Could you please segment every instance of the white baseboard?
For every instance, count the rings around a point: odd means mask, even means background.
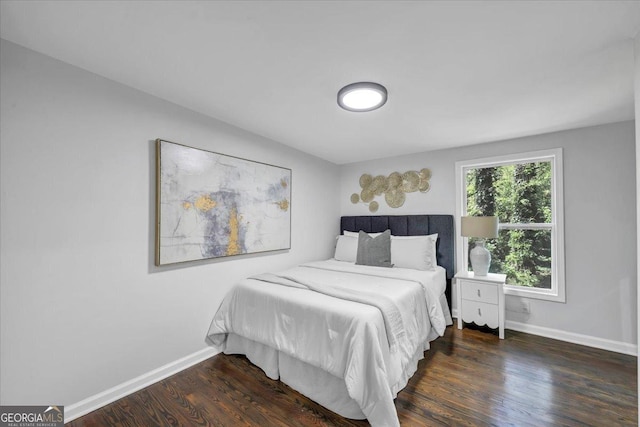
[[[212,357],[220,352],[214,348],[206,348],[199,351],[132,379],[74,404],[65,406],[64,411],[64,419],[65,423],[73,420],[89,413],[117,400],[144,388],[211,357]]]
[[[634,356],[638,356],[638,346],[634,344],[611,340],[570,332],[513,321],[505,320],[505,329],[508,329],[559,340],[620,353]],[[457,309],[452,309],[452,316],[457,319]]]
[[[606,350],[630,355],[634,356],[638,356],[638,345],[596,337],[570,332],[512,321],[507,320],[504,328],[546,337],[563,341]]]

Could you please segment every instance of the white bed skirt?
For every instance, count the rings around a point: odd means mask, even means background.
[[[367,419],[358,405],[349,395],[344,379],[335,376],[317,367],[306,363],[268,346],[234,334],[229,333],[224,354],[243,354],[254,364],[263,370],[268,377],[275,380],[280,380],[295,390],[334,412],[346,418],[355,419]],[[388,379],[393,383],[389,385],[394,397],[404,388],[417,369],[418,362],[424,358],[424,351],[428,350],[430,346],[427,341],[423,348],[417,350],[404,372],[400,373],[399,378]],[[452,320],[446,299],[443,294],[440,300],[447,324],[451,326]],[[438,337],[430,336],[429,342]]]

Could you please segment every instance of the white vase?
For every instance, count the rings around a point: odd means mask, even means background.
[[[486,276],[489,270],[491,259],[491,255],[489,251],[484,247],[484,240],[478,240],[473,248],[470,253],[470,259],[472,266],[473,271],[475,276]]]

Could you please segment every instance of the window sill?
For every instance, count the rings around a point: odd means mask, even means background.
[[[560,294],[556,291],[549,289],[545,289],[527,288],[519,286],[508,285],[504,285],[504,294],[516,296],[524,298],[536,299],[549,301],[562,303],[566,303],[565,295]]]

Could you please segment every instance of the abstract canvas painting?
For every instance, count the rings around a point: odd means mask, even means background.
[[[160,265],[236,255],[290,249],[291,191],[291,170],[285,168],[202,150],[158,139],[156,143],[157,182],[156,195],[156,265]]]

